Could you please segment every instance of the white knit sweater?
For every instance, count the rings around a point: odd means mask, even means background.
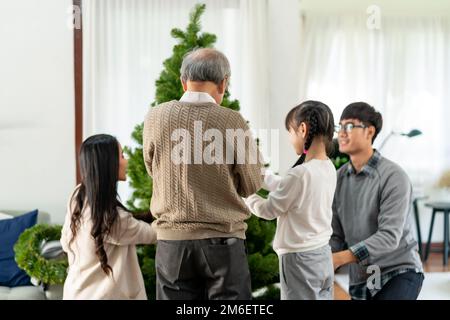
[[[289,170],[285,177],[279,178],[266,173],[265,180],[266,187],[271,191],[267,200],[255,195],[248,197],[246,203],[254,214],[259,217],[270,220],[277,218],[277,228],[273,246],[278,255],[293,252],[303,252],[316,249],[328,244],[332,233],[331,223],[332,219],[332,205],[334,193],[336,186],[336,169],[330,160],[318,160],[314,159]]]

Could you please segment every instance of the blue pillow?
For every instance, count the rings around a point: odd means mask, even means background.
[[[35,225],[37,221],[38,210],[33,211],[11,219],[0,220],[0,286],[14,287],[21,286],[30,285],[30,277],[22,270],[18,267],[15,258],[15,253],[13,248],[19,237],[25,230]]]

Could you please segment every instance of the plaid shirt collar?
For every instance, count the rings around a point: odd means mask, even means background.
[[[358,174],[363,174],[369,176],[371,176],[375,171],[377,167],[378,163],[381,158],[381,154],[377,151],[379,150],[374,149],[374,152],[372,156],[366,164]],[[347,175],[355,174],[356,173],[354,168],[350,161],[348,164],[347,169]]]

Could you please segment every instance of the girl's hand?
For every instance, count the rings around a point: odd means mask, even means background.
[[[279,176],[274,174],[270,169],[266,169],[264,175],[264,183],[263,187],[269,191],[272,192],[276,190],[282,178]]]

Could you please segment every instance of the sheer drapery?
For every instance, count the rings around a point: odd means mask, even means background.
[[[364,101],[376,107],[383,114],[384,124],[382,132],[375,143],[375,147],[379,146],[391,130],[398,132],[407,132],[414,128],[420,129],[424,135],[409,139],[399,136],[392,136],[380,152],[398,163],[406,170],[417,187],[432,184],[445,168],[450,167],[450,144],[447,131],[450,114],[450,97],[448,87],[450,80],[450,18],[435,17],[406,17],[382,16],[381,29],[369,29],[366,24],[366,16],[335,16],[307,15],[303,22],[301,49],[302,55],[300,93],[303,99],[316,99],[325,102],[333,109],[337,122],[344,107],[354,101]]]
[[[404,167],[416,185],[432,183],[450,163],[450,144],[447,139],[446,123],[450,118],[450,97],[446,86],[450,79],[450,18],[382,16],[380,29],[367,29],[367,15],[330,15],[308,14],[304,17],[301,31],[280,27],[286,25],[294,29],[299,12],[291,15],[288,21],[279,21],[286,17],[286,10],[299,10],[296,1],[246,0],[206,0],[207,9],[202,19],[202,31],[216,33],[218,40],[215,46],[229,57],[232,69],[230,94],[241,101],[241,111],[255,129],[280,128],[280,173],[288,167],[293,154],[286,141],[282,121],[287,111],[297,103],[290,87],[296,86],[300,78],[299,100],[316,99],[326,102],[333,110],[337,122],[343,108],[352,101],[365,101],[373,105],[383,113],[384,127],[374,146],[378,147],[391,130],[402,132],[418,127],[424,135],[410,139],[393,135],[381,152]],[[140,123],[154,97],[154,84],[162,69],[162,63],[170,54],[175,41],[169,36],[172,27],[184,28],[188,21],[188,14],[198,0],[85,0],[83,12],[84,24],[84,136],[105,131],[116,135],[123,144],[132,145],[130,135],[135,124]]]
[[[142,122],[147,111],[154,99],[155,81],[163,69],[162,62],[172,55],[172,49],[176,42],[170,35],[171,28],[178,27],[183,29],[187,26],[189,13],[197,3],[206,3],[206,10],[202,18],[202,31],[217,34],[217,41],[215,47],[225,53],[230,61],[232,71],[230,91],[232,97],[240,99],[242,115],[251,122],[252,128],[267,128],[269,103],[268,94],[268,67],[267,12],[267,0],[254,1],[248,0],[169,0],[83,0],[83,44],[84,71],[83,79],[84,99],[84,137],[98,133],[109,133],[115,135],[123,145],[134,145],[131,139],[131,133],[135,125]],[[128,198],[129,190],[123,184],[120,188],[120,193],[123,199]]]

